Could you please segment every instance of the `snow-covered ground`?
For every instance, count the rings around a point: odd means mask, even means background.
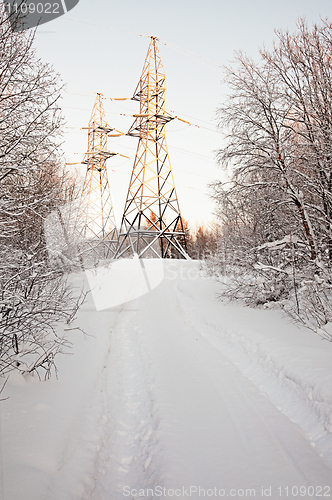
[[[237,305],[224,305],[216,301],[215,296],[219,286],[201,273],[197,262],[169,261],[140,262],[146,286],[132,281],[130,267],[121,271],[121,288],[116,278],[107,281],[107,273],[73,276],[73,282],[94,288],[79,313],[77,322],[87,333],[86,338],[77,330],[67,333],[73,344],[71,353],[58,358],[59,377],[41,383],[34,377],[24,378],[13,372],[1,397],[11,396],[0,403],[2,432],[3,490],[5,500],[116,500],[128,498],[272,498],[330,498],[332,493],[332,344],[293,324],[278,311],[254,310]],[[101,277],[108,282],[100,284]]]

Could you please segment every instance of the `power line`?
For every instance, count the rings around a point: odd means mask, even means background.
[[[157,37],[165,46],[168,46],[174,50],[181,53],[187,57],[192,59],[201,64],[208,67],[213,70],[219,73],[224,73],[221,69],[223,66],[219,63],[185,49],[181,48],[174,44]],[[141,37],[149,38],[152,36],[137,33],[125,30],[118,29],[112,27],[84,21],[82,21],[75,19],[69,18],[66,16],[63,18],[69,21],[83,24],[101,28],[108,29],[114,31],[125,33]],[[202,59],[210,63],[209,65],[201,60]],[[210,65],[213,64],[214,66]]]
[[[194,117],[181,112],[178,112],[174,110],[169,109],[169,112],[174,114],[178,114],[185,117],[193,119],[211,126],[211,122],[208,122],[197,117]],[[116,106],[121,107],[121,108],[134,113],[135,111],[134,109],[130,109],[124,106],[122,106],[116,101],[121,100],[131,100],[131,98],[126,98],[116,99],[108,97],[105,97],[105,99],[109,99],[113,101]],[[91,96],[97,94],[97,92],[84,93],[65,91],[63,92],[70,95],[74,95],[87,97],[91,98]],[[216,132],[216,129],[212,131]]]
[[[215,163],[211,157],[198,153],[180,148],[173,146],[170,148],[181,153],[195,157],[200,157],[197,159],[204,159],[204,160],[209,162],[215,164]],[[136,148],[130,147],[131,146],[126,146],[115,141],[111,142],[114,144],[133,151],[136,151]],[[70,133],[75,134],[86,135],[85,132],[81,131],[71,131],[73,130],[65,132],[66,133]],[[75,127],[69,127],[73,129]]]
[[[66,16],[64,16],[64,20],[65,19],[72,22],[79,23],[83,24],[97,27],[107,29],[114,31],[130,34],[134,34],[132,35],[143,37],[150,38],[150,36],[136,33],[131,31],[123,30],[107,26],[89,22],[77,20],[78,19],[73,19]]]
[[[218,130],[217,130],[200,125],[193,123],[189,123],[187,124],[192,125],[196,127],[196,128],[200,128],[212,132],[219,134]],[[70,106],[62,106],[63,109],[69,109],[86,111],[90,111],[89,109],[85,108],[76,107]],[[180,113],[177,113],[177,114],[191,118],[195,120],[200,121],[204,123],[209,123],[202,120],[201,119],[194,117],[190,117],[192,116]],[[119,113],[107,111],[107,114],[117,115],[124,116],[133,116],[126,113]],[[81,94],[76,94],[70,93],[73,95],[79,95]],[[172,113],[176,113],[176,111],[172,111]],[[182,121],[184,120],[179,119]]]
[[[219,73],[223,73],[221,70],[208,64],[193,56],[191,52],[187,51],[185,50],[187,49],[182,49],[173,44],[170,43],[162,40],[163,39],[160,39],[164,45],[169,46],[174,50],[190,58],[203,65],[208,67],[213,70],[218,72]],[[211,61],[210,60],[206,58],[201,56],[197,56],[206,60]],[[221,67],[222,66],[217,63],[210,61],[217,65],[219,66],[217,67]]]

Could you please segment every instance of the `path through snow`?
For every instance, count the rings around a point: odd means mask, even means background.
[[[331,416],[332,404],[332,345],[323,342],[311,333],[290,324],[279,312],[250,310],[239,306],[223,306],[214,300],[216,284],[200,275],[197,263],[165,261],[165,278],[161,284],[143,296],[108,310],[95,311],[91,300],[83,307],[79,318],[86,330],[95,336],[82,340],[77,333],[72,360],[61,359],[60,380],[37,384],[30,380],[23,383],[14,377],[6,389],[11,395],[10,401],[2,403],[4,473],[6,500],[117,500],[134,497],[140,492],[146,498],[204,498],[204,493],[211,498],[231,497],[316,498],[332,496]],[[31,424],[31,417],[38,418],[39,428]],[[19,473],[22,482],[14,481]],[[18,436],[14,426],[20,426]]]

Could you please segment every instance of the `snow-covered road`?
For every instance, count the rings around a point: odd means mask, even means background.
[[[312,333],[297,329],[278,313],[271,311],[254,311],[238,306],[223,306],[215,301],[216,284],[200,275],[197,263],[165,263],[165,277],[161,284],[146,294],[112,309],[95,312],[90,299],[80,314],[86,330],[97,337],[78,342],[76,360],[72,365],[58,382],[47,383],[49,391],[40,395],[40,384],[31,383],[26,389],[32,401],[21,420],[14,414],[19,404],[14,395],[23,393],[22,384],[13,380],[11,402],[3,412],[5,500],[33,499],[62,500],[116,500],[128,498],[253,498],[328,498],[332,496],[331,444],[332,374],[331,368],[332,346],[319,340]],[[28,453],[10,450],[10,439],[16,439],[11,426],[19,423],[24,426],[37,407],[43,437],[35,430],[30,440],[34,449]],[[12,484],[18,462],[23,470],[23,486]],[[21,431],[21,444],[28,447],[29,441]],[[33,488],[29,483],[29,471],[36,482]],[[31,474],[31,467],[43,472]],[[30,469],[23,469],[26,461]]]

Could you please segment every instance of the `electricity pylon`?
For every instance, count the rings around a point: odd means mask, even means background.
[[[174,118],[165,111],[165,75],[158,48],[156,36],[151,38],[141,77],[132,99],[140,102],[140,114],[133,115],[136,119],[127,134],[139,138],[135,159],[125,205],[119,237],[119,244],[115,257],[134,255],[141,257],[153,257],[166,258],[171,257],[188,258],[186,251],[185,234],[177,197],[165,136],[165,125]]]
[[[107,159],[117,154],[107,150],[107,142],[108,134],[115,129],[108,126],[104,109],[102,102],[102,94],[98,93],[96,97],[92,113],[88,127],[82,127],[88,130],[88,149],[84,156],[82,163],[87,165],[87,169],[81,196],[80,207],[78,221],[81,239],[81,243],[83,247],[81,254],[86,254],[101,258],[113,257],[118,243],[118,235],[114,215],[108,179],[106,163]]]

